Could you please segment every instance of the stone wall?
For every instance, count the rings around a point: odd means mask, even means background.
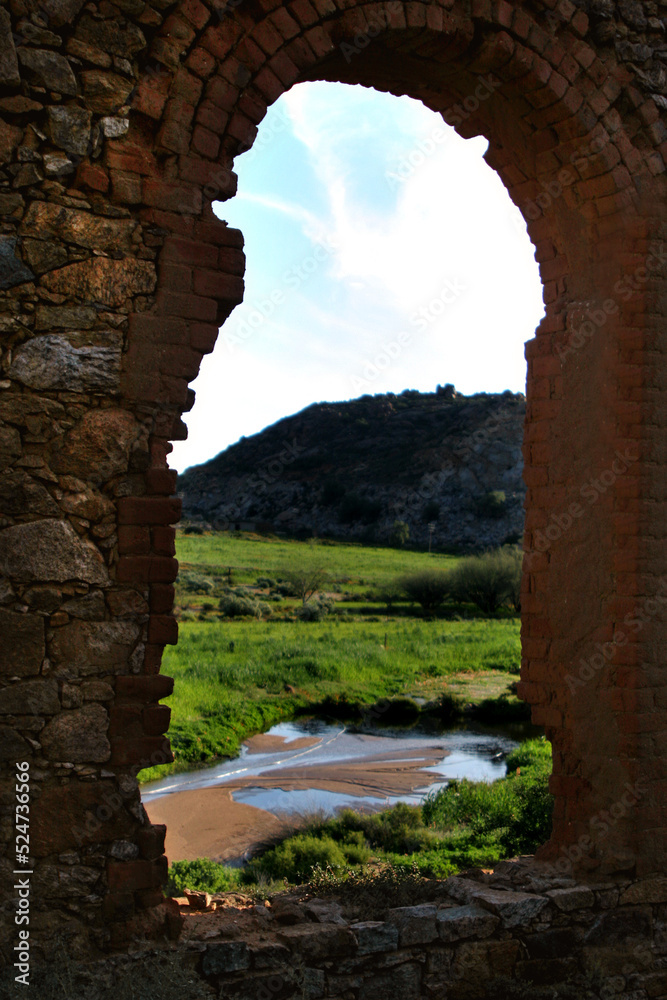
[[[667,859],[666,741],[663,625],[665,453],[665,161],[667,153],[664,3],[476,0],[365,2],[358,0],[96,0],[8,0],[0,9],[0,325],[2,331],[0,593],[1,756],[7,767],[2,794],[3,907],[13,913],[15,762],[31,764],[32,934],[45,940],[55,927],[90,934],[98,944],[125,940],[133,922],[159,901],[165,872],[162,829],[151,827],[141,805],[135,773],[146,764],[169,760],[168,711],[158,703],[171,689],[159,672],[163,646],[177,640],[173,617],[175,479],[168,467],[169,442],[187,433],[181,417],[195,401],[188,385],[243,291],[243,237],[213,215],[210,202],[234,195],[233,159],[251,146],[267,106],[300,79],[358,82],[421,99],[466,136],[482,133],[490,139],[487,158],[524,214],[540,265],[547,313],[527,350],[528,372],[525,446],[526,546],[523,605],[524,695],[554,743],[554,830],[547,854],[575,846],[580,869],[647,874],[662,869]],[[627,784],[639,789],[633,806],[602,834],[597,817],[619,801]]]

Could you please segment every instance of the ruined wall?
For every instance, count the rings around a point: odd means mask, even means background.
[[[547,314],[528,350],[526,439],[527,526],[523,608],[524,694],[554,743],[554,833],[546,854],[573,847],[580,869],[649,873],[667,861],[663,646],[665,445],[664,195],[667,149],[664,3],[475,0],[363,3],[356,0],[115,0],[11,0],[0,7],[0,324],[2,331],[0,593],[0,754],[8,767],[2,795],[3,906],[10,916],[17,902],[11,874],[16,863],[15,762],[30,764],[31,931],[37,941],[54,928],[91,932],[99,944],[122,942],[159,898],[166,867],[162,830],[149,826],[135,779],[141,766],[171,759],[167,741],[169,679],[159,676],[161,652],[177,635],[171,610],[175,572],[173,524],[179,519],[168,443],[187,433],[180,417],[195,401],[187,385],[243,291],[243,236],[212,216],[211,203],[234,195],[233,158],[251,146],[267,106],[299,79],[354,81],[422,99],[466,136],[482,133],[491,141],[487,156],[526,217],[541,271]],[[599,815],[620,801],[633,788],[633,806],[602,832]]]

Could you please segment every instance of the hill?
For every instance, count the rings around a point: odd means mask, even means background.
[[[243,438],[207,463],[188,469],[178,480],[186,520],[203,521],[219,528],[271,529],[296,537],[320,536],[350,540],[389,541],[395,520],[408,523],[411,543],[427,545],[431,534],[434,548],[468,550],[519,540],[523,529],[522,435],[525,410],[525,396],[511,393],[462,396],[448,386],[427,394],[408,389],[401,394],[369,395],[343,403],[316,403],[248,438]]]

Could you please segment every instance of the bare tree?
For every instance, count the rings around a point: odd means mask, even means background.
[[[295,596],[300,597],[304,606],[320,589],[328,578],[328,571],[320,565],[310,565],[297,563],[281,571],[281,576],[293,589]]]

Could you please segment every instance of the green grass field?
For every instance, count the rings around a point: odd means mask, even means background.
[[[162,672],[175,678],[175,692],[166,702],[173,709],[170,735],[176,763],[140,772],[143,781],[237,753],[241,742],[250,735],[306,710],[353,716],[359,705],[370,705],[382,699],[418,698],[432,703],[448,693],[462,703],[498,699],[517,678],[520,661],[519,621],[504,608],[499,617],[484,618],[470,606],[464,618],[445,606],[441,616],[424,618],[418,609],[406,607],[390,617],[382,605],[364,604],[363,614],[338,613],[347,602],[337,602],[336,611],[320,622],[301,622],[289,615],[299,601],[279,601],[282,618],[219,619],[216,594],[231,566],[234,585],[254,585],[259,577],[274,576],[297,560],[326,565],[332,582],[371,591],[404,572],[425,566],[452,566],[456,557],[389,549],[239,537],[222,533],[187,535],[178,533],[177,554],[182,567],[177,586],[177,606],[198,609],[198,619],[181,621],[178,646],[165,649]],[[192,589],[192,574],[203,574],[207,582],[202,593]],[[501,704],[518,707],[512,695]]]

